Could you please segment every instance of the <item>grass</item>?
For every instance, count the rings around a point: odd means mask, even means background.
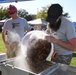
[[[4,44],[2,40],[2,37],[0,32],[0,52],[4,52],[5,54],[6,50]]]
[[[4,44],[2,40],[2,37],[0,32],[0,52],[4,52],[5,54],[6,50]],[[76,66],[76,52],[74,52],[73,55],[73,57],[70,65],[72,66]]]
[[[70,65],[72,66],[76,66],[76,52],[74,52],[73,55],[73,57]]]

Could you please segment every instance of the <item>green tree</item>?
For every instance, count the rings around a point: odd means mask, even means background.
[[[30,14],[26,16],[27,21],[29,21],[35,19],[36,19],[36,15],[35,15]]]
[[[36,18],[36,15],[29,14],[26,10],[22,9],[20,9],[19,11],[18,9],[18,14],[19,16],[24,18],[28,20],[28,21],[32,20]]]
[[[21,10],[18,10],[18,15],[21,17],[26,18],[26,17],[28,14],[29,13],[25,10],[23,9],[19,9]]]
[[[1,20],[5,19],[9,17],[9,14],[8,16],[6,9],[8,8],[3,8],[1,5],[0,10],[0,20]]]
[[[48,8],[46,7],[42,7],[42,9],[41,10],[37,12],[36,18],[41,18],[45,20],[47,15],[47,12]]]
[[[70,18],[69,14],[67,13],[65,13],[62,15],[68,18]]]

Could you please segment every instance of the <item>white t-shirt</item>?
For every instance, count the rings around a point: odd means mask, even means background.
[[[58,37],[56,38],[64,42],[69,42],[67,41],[73,38],[76,38],[75,29],[73,23],[65,18],[66,17],[62,17],[62,20],[60,28],[56,31],[58,32],[55,32],[54,31],[53,36],[54,34],[55,33],[55,37]],[[64,48],[56,44],[54,44],[55,51],[56,49],[59,55],[65,55],[73,53],[72,52],[72,51]]]
[[[12,18],[7,20],[4,25],[3,28],[5,31],[6,29],[8,36],[7,34],[8,39],[15,41],[22,38],[24,35],[24,31],[28,29],[28,24],[26,19],[19,17],[16,19],[12,19]]]

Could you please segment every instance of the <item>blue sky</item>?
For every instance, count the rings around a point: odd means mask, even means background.
[[[32,0],[34,1],[29,1],[14,3],[16,2],[12,3],[1,3],[0,5],[6,7],[10,4],[16,5],[15,6],[19,9],[25,9],[28,13],[33,14],[37,13],[37,10],[41,10],[43,6],[44,7],[48,5],[50,5],[54,3],[58,3],[63,7],[63,11],[66,12],[68,12],[70,17],[70,21],[71,20],[76,22],[76,0]]]

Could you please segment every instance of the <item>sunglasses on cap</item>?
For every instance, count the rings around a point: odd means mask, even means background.
[[[61,16],[60,16],[55,20],[57,21],[51,22],[50,23],[50,24],[54,24],[58,23],[59,19],[60,21]]]
[[[55,22],[56,24],[58,22],[61,17],[60,15]]]

